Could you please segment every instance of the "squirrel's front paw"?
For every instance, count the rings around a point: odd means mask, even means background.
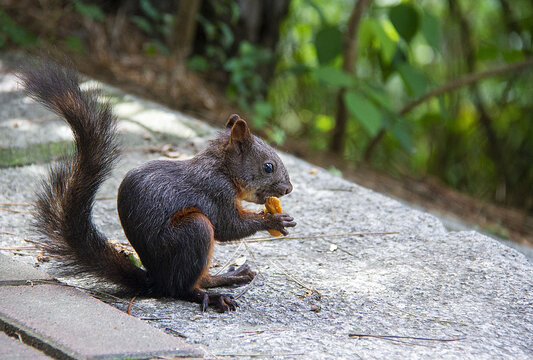
[[[295,227],[296,223],[293,218],[289,215],[285,213],[267,213],[265,215],[266,225],[266,229],[272,229],[277,230],[283,234],[284,236],[288,235],[288,231],[284,228],[289,227]]]

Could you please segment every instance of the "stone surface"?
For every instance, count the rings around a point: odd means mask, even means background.
[[[57,285],[37,285],[35,286],[3,286],[0,290],[0,326],[9,332],[15,330],[37,346],[43,346],[55,356],[88,359],[143,358],[161,356],[200,357],[204,354],[177,338],[162,332],[146,324],[141,321],[107,305],[74,288]]]
[[[15,339],[8,336],[3,333],[0,333],[0,358],[4,360],[26,360],[30,359],[35,360],[43,360],[52,359],[52,358],[37,350],[25,344],[20,341]]]
[[[291,156],[281,154],[294,184],[294,192],[281,199],[284,210],[294,216],[298,224],[289,237],[273,239],[266,234],[259,234],[246,243],[220,244],[215,247],[214,260],[223,265],[246,259],[260,274],[251,286],[220,290],[239,297],[240,307],[235,313],[200,312],[197,304],[167,299],[136,299],[132,312],[134,316],[153,319],[151,325],[181,334],[188,343],[203,345],[208,357],[221,356],[251,358],[257,356],[282,358],[329,359],[406,359],[448,358],[455,359],[528,359],[533,357],[533,265],[520,253],[490,238],[472,231],[448,232],[437,218],[335,176]],[[122,178],[128,170],[146,161],[162,157],[160,153],[146,152],[171,140],[182,159],[195,154],[216,130],[174,112],[163,125],[135,115],[139,106],[150,115],[166,119],[161,106],[118,94],[114,94],[121,113],[124,139],[129,137],[122,160],[98,194],[94,218],[100,229],[110,237],[126,243],[116,212],[116,192]],[[28,202],[46,166],[34,165],[0,170],[0,202]],[[34,238],[28,226],[31,213],[5,213],[0,211],[0,245],[7,246],[22,245],[24,237]],[[62,278],[64,282],[102,289],[103,284],[79,278]],[[29,263],[35,262],[34,252],[19,252],[19,257]],[[109,302],[125,311],[128,299]],[[167,129],[174,126],[177,130],[185,126],[194,132]],[[121,99],[127,99],[128,105],[121,108]],[[223,271],[222,266],[216,266],[211,272]],[[249,208],[258,210],[260,206],[248,204]],[[7,121],[0,111],[0,123]],[[173,135],[185,133],[185,139]],[[167,131],[175,137],[164,137]]]
[[[54,279],[44,272],[40,271],[29,265],[14,260],[7,256],[0,254],[0,285],[9,285],[29,283],[41,281],[49,281]]]

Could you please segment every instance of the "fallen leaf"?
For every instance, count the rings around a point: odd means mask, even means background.
[[[239,266],[243,265],[246,261],[248,259],[244,256],[240,257],[236,259],[235,258],[234,265]]]
[[[310,311],[317,312],[317,313],[321,311],[321,307],[317,305],[314,304],[310,306]]]

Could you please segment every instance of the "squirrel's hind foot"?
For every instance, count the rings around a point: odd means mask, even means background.
[[[230,311],[235,311],[239,304],[235,300],[232,295],[216,293],[207,292],[199,289],[195,289],[186,296],[181,297],[182,299],[197,303],[199,303],[202,312],[206,312],[209,306],[214,307],[218,312],[222,313]]]
[[[210,305],[216,308],[218,312],[222,313],[230,311],[235,311],[239,304],[234,300],[233,296],[225,294],[213,293],[209,293],[205,292],[203,298],[201,308],[203,312],[207,311],[208,306]]]
[[[243,279],[247,279],[247,281],[242,283],[246,283],[249,282],[253,280],[257,274],[252,270],[248,264],[244,264],[239,267],[239,268],[235,269],[234,265],[229,268],[227,273],[223,274],[224,275],[229,275],[231,276],[242,277]]]
[[[225,286],[229,286],[246,284],[251,282],[257,274],[253,271],[252,271],[249,265],[245,264],[238,268],[230,267],[229,271],[225,273],[217,275],[211,275],[207,274],[203,276],[199,283],[199,287],[204,289],[209,288]]]

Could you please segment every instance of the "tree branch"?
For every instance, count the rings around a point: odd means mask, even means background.
[[[430,91],[417,99],[404,106],[399,112],[400,115],[404,115],[423,103],[433,98],[458,89],[478,82],[487,78],[494,77],[502,74],[524,70],[533,65],[533,57],[530,57],[521,62],[503,65],[484,71],[465,75],[461,77],[450,81],[435,89]]]
[[[512,72],[519,72],[533,66],[533,57],[530,57],[520,62],[502,65],[485,71],[475,73],[467,74],[459,78],[452,80],[437,88],[428,92],[417,99],[407,104],[398,111],[399,115],[404,115],[408,113],[418,106],[433,98],[459,89],[466,86],[471,85],[485,79],[501,75]],[[371,140],[364,153],[364,159],[368,162],[372,155],[375,148],[384,136],[386,131],[385,129],[381,129],[379,133]]]

